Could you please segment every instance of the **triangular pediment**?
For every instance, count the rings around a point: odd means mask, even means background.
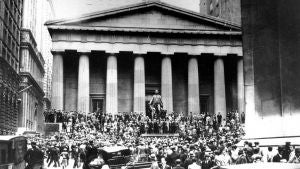
[[[220,31],[240,31],[240,26],[236,24],[231,23],[227,21],[193,12],[187,10],[172,6],[168,4],[160,2],[145,2],[138,4],[124,7],[90,14],[80,17],[71,19],[54,21],[51,21],[45,24],[51,27],[51,25],[58,26],[67,26],[86,27],[95,28],[99,27],[110,28],[122,28],[145,29],[175,30],[191,30]]]

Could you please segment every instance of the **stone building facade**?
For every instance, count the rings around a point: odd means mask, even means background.
[[[241,0],[200,0],[199,7],[200,5],[200,13],[217,17],[236,23],[241,24]]]
[[[280,1],[242,0],[243,35],[244,66],[245,82],[245,90],[246,138],[261,138],[270,144],[274,145],[278,144],[281,145],[283,140],[275,142],[276,138],[283,138],[288,141],[293,145],[299,143],[300,133],[299,127],[300,111],[300,92],[299,88],[300,84],[299,74],[300,70],[299,63],[300,65],[300,50],[299,46],[300,42],[299,36],[300,32],[300,14],[299,16],[300,1]],[[274,138],[272,142],[264,138]]]
[[[41,32],[40,30],[42,27],[38,23],[39,18],[42,13],[38,13],[38,9],[40,8],[38,0],[24,0],[24,9],[22,26],[21,39],[21,51],[20,74],[22,82],[21,81],[22,86],[28,86],[29,88],[21,93],[20,92],[20,96],[22,101],[19,116],[19,121],[18,126],[20,130],[19,131],[25,130],[29,130],[34,131],[43,132],[44,121],[43,110],[44,93],[43,89],[44,87],[43,80],[45,72],[44,67],[45,62],[43,57],[41,53],[38,49],[38,45],[37,41],[41,42],[40,36]]]
[[[45,72],[43,67],[44,63],[44,60],[40,52],[37,51],[36,43],[34,37],[29,29],[22,29],[21,38],[21,55],[20,74],[22,81],[21,80],[22,85],[27,86],[32,86],[28,89],[21,93],[22,100],[21,111],[19,115],[19,127],[24,128],[27,130],[40,131],[40,133],[43,129],[43,99],[44,95],[43,88],[43,77]]]
[[[17,129],[18,101],[18,94],[20,78],[18,74],[19,72],[19,64],[20,38],[20,34],[22,19],[22,10],[23,0],[0,0],[0,135],[11,134],[15,133]]]
[[[130,112],[145,113],[147,104],[155,90],[161,90],[164,108],[168,111],[200,113],[201,112],[221,112],[224,118],[227,111],[239,109],[243,112],[243,73],[241,33],[239,25],[229,23],[214,17],[207,16],[170,5],[166,3],[155,1],[149,1],[85,15],[78,18],[50,21],[46,23],[52,38],[53,48],[52,108],[59,110],[86,112],[92,112],[99,109],[107,113]]]
[[[52,1],[48,0],[38,0],[37,3],[37,11],[38,15],[36,24],[37,24],[36,36],[37,48],[38,50],[42,55],[44,59],[44,69],[45,71],[43,81],[43,90],[45,94],[44,97],[44,109],[46,110],[50,109],[51,103],[51,92],[52,62],[53,58],[52,57],[51,51],[52,43],[50,35],[46,26],[44,25],[46,21],[50,20],[54,18],[54,11],[52,3]]]

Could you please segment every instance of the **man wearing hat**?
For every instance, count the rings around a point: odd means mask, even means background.
[[[201,168],[202,169],[210,169],[214,166],[214,162],[211,160],[211,156],[209,154],[205,154],[205,160],[203,161],[201,165],[202,165]]]
[[[176,159],[175,162],[176,166],[172,169],[184,169],[181,165],[181,160],[180,159]]]
[[[184,162],[184,165],[183,165],[185,169],[188,169],[189,165],[191,165],[193,162],[193,158],[195,158],[195,154],[192,152],[190,152],[189,155]]]
[[[87,166],[93,159],[97,158],[98,152],[97,148],[94,146],[94,142],[91,140],[90,140],[88,145],[86,147],[86,160],[85,158],[83,169],[87,168]]]
[[[44,158],[44,153],[40,150],[37,148],[36,143],[37,142],[31,142],[31,146],[32,148],[27,151],[24,157],[24,159],[28,165],[27,164],[26,169],[32,169],[37,165],[41,165],[42,167]]]

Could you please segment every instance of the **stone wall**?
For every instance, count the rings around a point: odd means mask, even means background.
[[[299,57],[300,53],[300,39],[298,35],[300,32],[300,17],[298,13],[300,6],[300,1],[292,1],[276,0],[272,1],[250,0],[242,0],[242,7],[243,34],[245,85],[246,117],[246,132],[249,137],[272,137],[293,136],[300,135],[300,130],[294,126],[298,126],[300,114],[300,92],[299,88],[300,84],[299,75],[300,69],[299,65],[300,61]]]

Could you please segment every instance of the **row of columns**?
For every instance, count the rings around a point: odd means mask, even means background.
[[[106,88],[106,112],[113,113],[113,114],[118,112],[118,95],[117,58],[114,54],[110,54],[107,59]],[[83,112],[89,112],[90,99],[89,92],[89,79],[90,75],[89,68],[89,56],[83,52],[79,57],[78,88],[78,99],[77,110]],[[224,63],[222,57],[217,57],[214,63],[214,110],[216,114],[220,112],[225,119],[226,117],[226,103],[225,84]],[[145,113],[145,66],[144,57],[140,56],[135,57],[134,64],[134,112],[138,112]],[[196,58],[193,57],[188,60],[188,112],[200,113],[200,102],[199,83],[198,62]],[[162,58],[161,69],[161,92],[164,108],[169,112],[173,112],[172,64],[170,56],[165,56]],[[53,62],[53,67],[52,108],[62,110],[63,108],[63,59],[61,54],[58,53],[54,55]],[[238,73],[237,80],[238,102],[239,112],[244,112],[244,92],[243,63],[242,59],[238,61],[237,71]]]

